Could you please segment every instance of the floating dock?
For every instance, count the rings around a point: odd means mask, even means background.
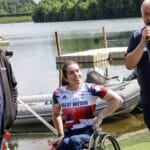
[[[61,69],[62,64],[66,61],[71,60],[78,62],[80,64],[82,64],[82,67],[93,67],[95,63],[101,62],[103,64],[102,62],[106,62],[107,60],[111,60],[111,59],[115,60],[120,59],[124,59],[125,54],[127,49],[127,47],[110,47],[112,48],[107,48],[95,49],[84,51],[72,53],[66,54],[61,55],[56,57],[56,65],[57,69]]]

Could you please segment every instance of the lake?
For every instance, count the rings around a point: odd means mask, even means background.
[[[10,60],[12,64],[18,84],[19,95],[32,95],[50,93],[57,87],[59,83],[58,78],[58,70],[56,70],[56,64],[55,57],[57,54],[54,32],[58,31],[61,41],[62,52],[66,53],[103,47],[102,32],[102,27],[104,26],[108,34],[108,46],[127,46],[128,40],[130,36],[130,32],[143,26],[141,18],[132,18],[128,19],[113,19],[103,20],[81,21],[63,22],[41,23],[32,23],[34,22],[23,23],[0,24],[0,31],[6,39],[10,41],[10,45],[7,50],[11,50],[14,52],[14,56]],[[113,77],[113,74],[120,74],[120,67],[125,70],[124,72],[126,75],[126,69],[124,69],[123,65],[117,65],[114,72],[114,67],[112,66],[113,71],[110,71],[109,75]],[[83,69],[84,75],[87,69]]]

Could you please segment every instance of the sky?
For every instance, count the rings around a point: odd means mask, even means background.
[[[41,0],[33,0],[37,3]]]

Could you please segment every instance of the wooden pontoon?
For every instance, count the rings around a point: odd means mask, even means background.
[[[79,64],[81,63],[83,67],[87,67],[86,65],[91,63],[92,64],[97,63],[95,62],[100,62],[113,59],[123,59],[126,51],[127,47],[110,47],[112,48],[107,48],[95,49],[84,51],[67,54],[65,54],[58,56],[56,56],[56,65],[57,69],[60,69],[63,63],[67,60],[73,60],[79,63]]]

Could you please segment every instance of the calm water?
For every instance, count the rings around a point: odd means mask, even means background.
[[[76,51],[102,47],[101,41],[99,41],[99,36],[102,40],[102,26],[105,26],[106,30],[108,33],[108,46],[127,46],[127,42],[130,35],[129,31],[130,32],[143,26],[142,20],[138,18],[130,19],[124,19],[85,21],[64,22],[42,23],[22,23],[4,24],[0,24],[0,32],[2,32],[5,38],[10,41],[10,45],[7,49],[14,51],[14,56],[10,60],[12,64],[18,83],[19,95],[29,95],[51,93],[58,85],[58,70],[56,70],[56,66],[55,57],[57,54],[54,34],[55,30],[59,32],[61,39],[61,44],[63,52],[64,53],[72,52]],[[30,134],[22,135],[18,134],[13,136],[9,143],[11,147],[10,150],[15,150],[14,146],[18,150],[27,150],[25,149],[34,150],[32,149],[41,150],[47,150],[47,141],[51,134]],[[111,129],[109,124],[109,123],[104,126],[104,129],[109,130],[110,128],[113,134],[118,134],[118,135],[133,129],[133,123],[135,129],[139,129],[143,127],[143,123],[141,120],[139,123],[139,117],[132,115],[124,118],[117,119],[114,123],[111,120]],[[117,63],[112,65],[108,68],[109,76],[117,75],[126,76],[128,73],[123,64]],[[118,133],[115,132],[116,126],[120,127],[118,126],[126,125],[125,131],[119,130]],[[82,70],[85,76],[87,70],[91,68],[86,68]],[[121,123],[122,119],[127,123]],[[132,122],[133,120],[136,124]]]
[[[10,45],[7,49],[14,51],[14,55],[11,60],[18,83],[19,95],[31,95],[36,94],[51,93],[58,85],[58,72],[56,68],[55,56],[57,55],[54,33],[56,30],[60,34],[62,50],[64,52],[70,52],[80,50],[91,49],[99,46],[97,40],[99,39],[93,39],[94,42],[89,43],[89,39],[93,37],[94,38],[98,37],[102,32],[102,26],[105,26],[107,32],[111,34],[116,32],[121,34],[125,32],[132,31],[139,28],[143,25],[141,18],[135,18],[133,19],[124,19],[106,20],[84,21],[64,22],[42,23],[32,23],[34,22],[25,23],[0,24],[0,32],[2,32],[5,38],[10,41]],[[118,74],[118,70],[120,70],[120,66],[117,66],[110,74],[110,76],[113,75],[113,72]],[[109,40],[108,45],[112,46],[113,40],[110,35]],[[123,43],[117,45],[122,47],[122,45],[126,46],[127,41]],[[120,39],[119,36],[115,41],[115,43],[119,43]]]

